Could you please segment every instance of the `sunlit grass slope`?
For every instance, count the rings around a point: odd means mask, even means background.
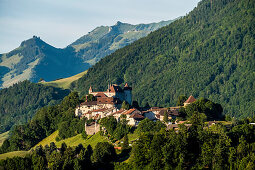
[[[88,136],[88,137],[85,141],[82,137],[81,134],[79,134],[73,137],[62,140],[57,142],[55,139],[58,135],[58,131],[55,131],[55,132],[46,138],[44,139],[35,146],[35,147],[40,145],[45,146],[46,144],[50,145],[51,142],[55,142],[55,143],[57,147],[61,147],[61,145],[64,141],[67,145],[68,146],[73,147],[78,145],[81,144],[85,147],[90,144],[93,147],[95,147],[98,142],[107,142],[107,140],[106,138],[102,136],[98,133],[92,136]]]
[[[25,157],[26,155],[30,153],[30,151],[12,151],[14,152],[3,153],[5,154],[0,154],[0,161],[1,159],[5,159],[8,158],[6,157],[11,158],[15,156],[21,157]]]
[[[42,84],[51,86],[56,87],[57,87],[65,89],[69,89],[70,86],[73,81],[77,80],[87,73],[87,70],[71,77],[61,79],[53,81],[47,82],[43,82]]]
[[[1,134],[0,135],[0,146],[3,144],[4,140],[8,138],[9,136],[9,131],[6,132]]]

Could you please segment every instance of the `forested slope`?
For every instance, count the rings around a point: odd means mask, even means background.
[[[164,27],[133,43],[119,50],[103,59],[93,67],[89,69],[87,74],[73,84],[73,89],[80,91],[83,94],[87,93],[88,89],[91,85],[98,90],[105,90],[107,83],[111,82],[121,84],[128,82],[133,88],[133,99],[144,105],[148,102],[153,106],[175,106],[178,96],[182,94],[208,98],[221,104],[224,109],[224,113],[240,117],[244,117],[252,114],[255,109],[255,77],[254,73],[255,69],[255,14],[254,1],[246,0],[214,0],[212,4],[210,0],[204,0],[199,3],[197,7],[186,16],[174,22],[168,26]]]
[[[50,87],[39,84],[32,83],[28,81],[23,81],[8,88],[0,90],[0,133],[7,131],[14,125],[22,124],[28,122],[36,112],[38,109],[47,105],[54,105],[60,102],[65,96],[69,94],[69,90],[63,90],[58,88]]]

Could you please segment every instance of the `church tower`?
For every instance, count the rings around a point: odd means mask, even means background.
[[[125,94],[124,99],[126,101],[131,105],[132,105],[132,87],[129,87],[128,83],[126,83],[123,90],[124,90],[124,96]]]

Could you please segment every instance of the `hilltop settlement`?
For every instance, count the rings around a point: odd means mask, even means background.
[[[99,92],[93,91],[92,87],[89,88],[89,91],[85,101],[76,107],[75,112],[75,116],[82,118],[86,118],[89,120],[94,120],[95,122],[87,126],[87,123],[85,126],[87,134],[93,134],[99,131],[99,126],[96,125],[96,121],[102,118],[112,116],[119,122],[123,116],[128,122],[127,124],[131,126],[138,126],[139,122],[146,118],[147,118],[153,121],[158,121],[156,120],[164,121],[165,114],[166,116],[167,114],[168,120],[172,120],[179,116],[180,116],[179,110],[182,106],[177,106],[165,108],[159,107],[140,108],[130,107],[125,108],[125,105],[132,106],[132,89],[127,82],[123,88],[116,84],[112,84],[108,85],[107,91],[97,91]],[[185,107],[192,103],[196,101],[196,100],[192,95],[183,103]],[[169,123],[168,127],[172,128],[176,127]],[[184,123],[181,121],[179,122],[175,122],[175,124]]]

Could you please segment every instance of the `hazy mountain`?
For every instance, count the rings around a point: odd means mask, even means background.
[[[168,21],[162,21],[158,23],[144,24],[132,25],[127,23],[123,23],[118,21],[115,25],[111,26],[104,26],[98,27],[86,35],[80,38],[70,45],[70,46],[74,48],[77,53],[76,55],[80,57],[85,61],[93,65],[102,58],[110,54],[118,49],[123,47],[143,37],[156,30],[173,22],[173,19]]]
[[[0,87],[8,87],[13,84],[27,79],[36,82],[41,78],[47,81],[51,81],[56,79],[70,77],[85,70],[102,58],[118,49],[127,45],[157,29],[172,22],[173,21],[163,21],[158,23],[134,25],[118,22],[113,26],[102,26],[95,29],[93,31],[82,37],[64,49],[56,48],[46,43],[36,36],[28,40],[22,42],[20,46],[8,53],[0,54]]]
[[[16,49],[6,54],[2,54],[0,63],[2,87],[7,87],[13,84],[27,79],[36,82],[41,78],[43,78],[48,81],[60,78],[65,77],[71,76],[80,72],[88,68],[89,64],[82,62],[81,58],[75,57],[75,51],[71,48],[59,49],[49,45],[43,41],[38,37],[34,36],[34,37],[28,40],[22,42],[20,46]]]
[[[196,97],[204,97],[216,102],[222,104],[225,114],[242,117],[251,116],[255,109],[255,95],[254,91],[255,87],[255,22],[255,9],[253,1],[245,0],[241,1],[237,0],[204,0],[199,3],[197,7],[186,16],[174,22],[123,48],[104,58],[94,66],[88,70],[87,74],[73,84],[74,89],[79,91],[83,94],[87,93],[90,85],[99,90],[105,90],[109,82],[121,84],[128,82],[133,88],[133,98],[143,105],[148,103],[153,106],[175,106],[179,95],[192,95]]]

